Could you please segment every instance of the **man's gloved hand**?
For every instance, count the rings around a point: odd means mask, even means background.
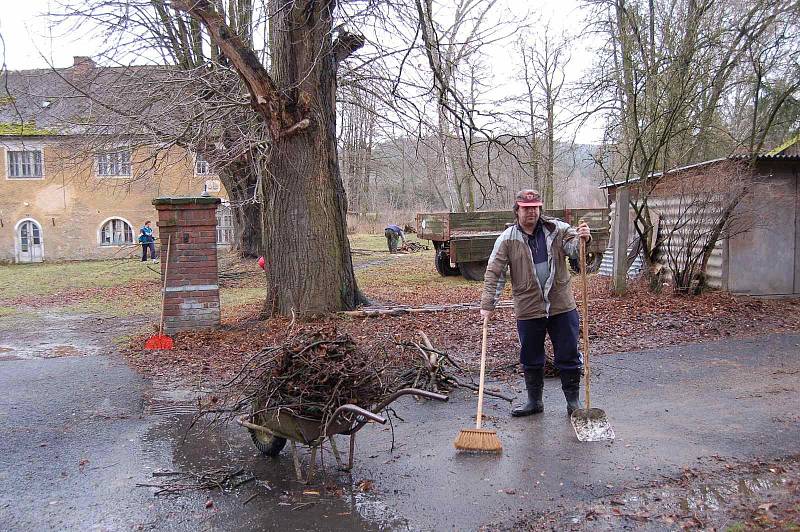
[[[492,315],[493,315],[494,311],[481,309],[480,312],[481,319],[491,319]]]

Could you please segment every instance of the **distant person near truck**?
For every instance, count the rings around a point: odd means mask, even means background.
[[[405,237],[402,228],[397,225],[391,224],[385,228],[384,234],[387,240],[387,245],[390,253],[396,253],[398,250],[400,242],[405,243]]]
[[[158,261],[156,254],[155,243],[155,239],[151,225],[151,221],[147,220],[140,230],[140,234],[138,240],[142,247],[142,256],[141,261],[143,262],[147,261],[148,251],[149,249],[151,258],[154,263]]]

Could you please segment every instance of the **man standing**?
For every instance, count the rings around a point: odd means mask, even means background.
[[[150,255],[154,263],[157,262],[153,232],[151,225],[151,221],[148,220],[140,230],[139,241],[142,246],[142,256],[141,261],[144,262],[147,260],[147,256],[148,248],[150,251]]]
[[[393,224],[389,224],[385,229],[385,236],[387,239],[387,245],[390,253],[396,253],[398,249],[398,245],[400,241],[405,242],[404,234],[402,228]]]
[[[579,397],[582,368],[582,355],[578,350],[579,320],[566,258],[578,256],[579,238],[587,242],[591,239],[589,226],[582,222],[577,229],[559,220],[542,216],[542,202],[540,194],[534,190],[527,189],[517,192],[513,208],[517,223],[506,229],[497,239],[488,262],[481,304],[481,318],[491,318],[504,285],[506,268],[510,268],[512,290],[519,340],[521,345],[520,360],[523,369],[528,399],[526,404],[512,410],[512,416],[519,417],[544,412],[542,399],[545,355],[544,342],[548,333],[554,348],[554,364],[559,370],[569,416],[576,409],[582,408]]]

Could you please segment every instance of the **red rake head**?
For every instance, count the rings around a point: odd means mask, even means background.
[[[171,337],[164,335],[157,335],[147,339],[145,343],[145,349],[150,350],[169,350],[173,349],[173,340]]]

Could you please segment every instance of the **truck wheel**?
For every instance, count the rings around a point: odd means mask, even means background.
[[[267,456],[273,457],[277,456],[286,444],[287,440],[284,438],[277,436],[258,430],[248,429],[253,442],[258,450]]]
[[[442,276],[454,276],[459,274],[460,272],[458,267],[453,268],[450,264],[449,252],[448,254],[444,249],[440,249],[436,254],[435,260],[435,264],[437,272]]]
[[[457,263],[462,276],[466,279],[472,281],[483,281],[488,262],[489,261],[473,261],[469,262]]]
[[[588,252],[586,257],[587,263],[587,273],[595,273],[599,270],[602,263],[603,253],[601,252]],[[579,260],[570,258],[569,259],[569,264],[571,269],[576,273],[580,273]]]

